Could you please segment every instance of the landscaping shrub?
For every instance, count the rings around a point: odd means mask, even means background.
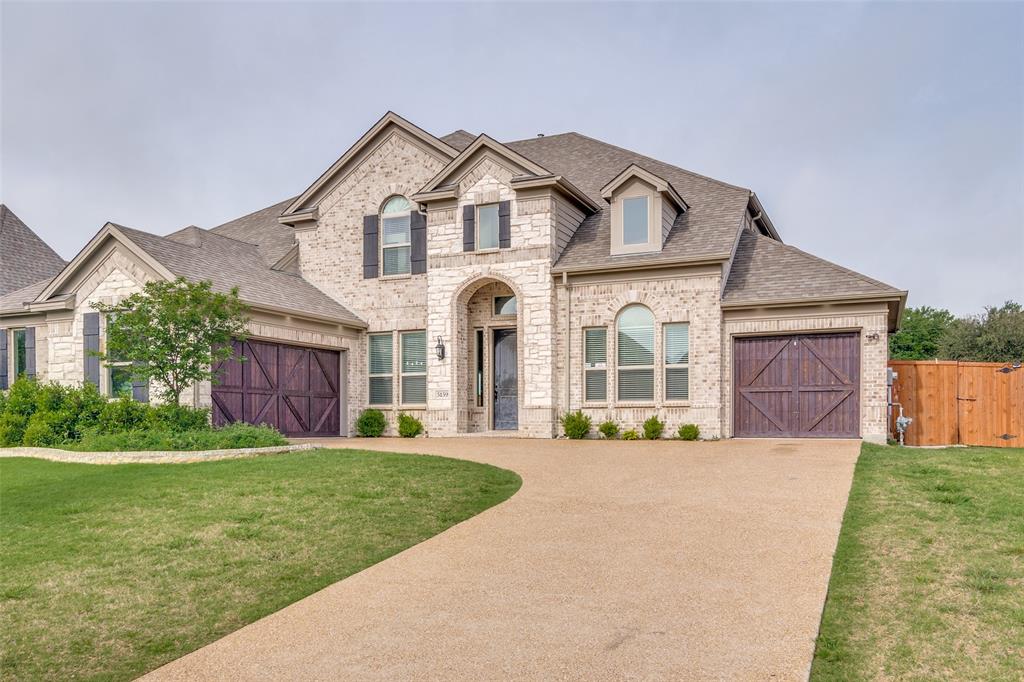
[[[136,430],[143,427],[147,419],[147,413],[151,408],[146,404],[134,401],[130,396],[125,395],[108,402],[104,405],[99,415],[98,426],[100,433],[116,433]]]
[[[54,425],[60,419],[57,412],[44,412],[40,411],[33,414],[28,420],[21,441],[21,445],[36,447],[51,447],[65,442],[66,438],[58,432],[63,430],[61,424]]]
[[[386,426],[386,419],[384,414],[380,409],[367,408],[361,412],[356,422],[356,431],[359,436],[364,437],[379,437],[384,433]]]
[[[398,431],[400,436],[407,438],[414,438],[423,432],[423,424],[419,419],[411,415],[404,413],[400,413],[398,417]]]
[[[655,415],[647,419],[643,424],[643,429],[644,439],[653,440],[659,439],[662,435],[665,427],[665,424]]]
[[[69,446],[72,450],[85,451],[134,451],[149,450],[162,451],[166,450],[185,451],[264,447],[287,445],[287,440],[273,428],[265,425],[255,426],[239,422],[222,428],[208,428],[176,432],[145,430],[108,434],[88,434],[80,441]]]
[[[585,439],[591,430],[591,418],[580,410],[564,414],[560,419],[565,436],[570,439]]]
[[[700,434],[698,425],[692,424],[682,424],[678,430],[678,437],[683,440],[690,441],[695,441],[699,439]]]
[[[12,412],[6,411],[0,417],[0,447],[13,447],[21,445],[25,431],[27,426],[28,418],[23,415]]]
[[[622,440],[633,441],[641,439],[638,433],[635,429],[629,429],[622,433]]]
[[[619,434],[620,430],[618,424],[611,420],[606,420],[599,425],[598,430],[606,439],[615,439]]]
[[[147,426],[155,430],[173,432],[184,431],[201,430],[210,427],[210,413],[208,409],[194,408],[170,403],[166,403],[149,409],[147,416]]]

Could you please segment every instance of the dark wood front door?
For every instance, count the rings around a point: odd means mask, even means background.
[[[859,437],[859,383],[860,355],[859,334],[855,333],[826,334],[741,338],[734,340],[734,435],[738,437]]]
[[[340,352],[252,340],[244,342],[233,341],[234,354],[231,359],[217,365],[220,381],[212,387],[213,421],[215,425],[240,422],[273,425],[284,435],[298,437],[323,436],[338,436],[340,429]]]
[[[502,329],[494,331],[494,370],[493,383],[494,387],[493,426],[495,430],[516,430],[518,426],[518,379],[517,356],[517,334],[515,329]]]

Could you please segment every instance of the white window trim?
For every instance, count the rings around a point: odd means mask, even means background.
[[[686,325],[688,344],[690,339],[689,330],[690,324],[686,321],[680,321],[676,322],[668,322],[661,325],[662,329],[661,333],[662,337],[662,385],[663,401],[667,404],[675,406],[685,406],[690,404],[690,397],[683,399],[668,398],[668,382],[667,377],[669,369],[684,368],[689,370],[690,366],[689,358],[692,353],[692,346],[688,346],[688,362],[684,363],[668,363],[665,358],[667,345],[666,338],[668,327],[675,325]],[[688,370],[687,379],[687,395],[689,396],[692,375]]]
[[[367,334],[367,405],[372,408],[390,407],[396,404],[395,397],[395,350],[394,331],[390,332],[378,332]],[[370,337],[386,336],[391,336],[391,368],[389,373],[373,373],[372,368],[372,355],[370,343]],[[385,378],[389,379],[391,384],[391,400],[386,403],[372,403],[372,396],[371,383],[374,378],[380,379]]]
[[[408,211],[391,213],[380,213],[379,218],[379,252],[378,256],[380,265],[380,278],[385,279],[400,279],[412,277],[411,252],[412,245],[411,238],[411,216],[413,208]],[[404,247],[408,247],[410,252],[409,267],[409,271],[404,273],[397,273],[387,274],[385,271],[385,262],[384,254],[386,250]],[[409,219],[408,238],[407,242],[390,244],[385,245],[384,230],[384,224],[386,219],[404,217]],[[392,195],[383,203],[387,204],[393,198],[400,195]]]
[[[398,342],[397,346],[399,350],[398,357],[398,404],[404,407],[410,407],[425,408],[427,403],[426,400],[427,392],[425,388],[424,396],[425,400],[421,403],[408,403],[404,402],[403,380],[406,377],[417,377],[422,376],[426,385],[427,367],[427,356],[429,352],[427,345],[428,340],[425,329],[419,330],[407,330],[396,332],[398,338]],[[408,334],[414,334],[416,333],[423,333],[425,342],[424,369],[422,372],[405,372],[403,368],[403,337]]]
[[[591,326],[583,327],[581,337],[582,346],[583,384],[582,388],[583,396],[583,402],[589,406],[600,406],[609,404],[609,396],[610,384],[608,354],[608,326]],[[586,354],[586,339],[588,331],[602,329],[605,331],[605,363],[594,363],[593,366],[587,363]],[[587,378],[588,374],[597,371],[603,371],[605,374],[605,399],[592,400],[587,397]]]
[[[615,196],[612,200],[612,230],[610,250],[611,256],[658,252],[662,249],[661,228],[662,205],[663,199],[659,193],[640,185],[626,188],[620,196]],[[647,241],[639,244],[624,244],[624,200],[647,198]]]
[[[490,202],[481,204],[475,206],[475,221],[474,225],[475,235],[474,234],[476,251],[482,253],[496,252],[500,250],[500,223],[501,219],[500,214],[500,202]],[[480,231],[481,224],[480,217],[480,209],[487,208],[494,206],[497,218],[497,244],[493,247],[481,248]]]

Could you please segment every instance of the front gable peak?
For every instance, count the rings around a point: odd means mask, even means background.
[[[485,134],[481,134],[436,175],[417,193],[417,197],[434,195],[443,189],[458,185],[460,179],[474,168],[482,159],[490,157],[511,169],[517,176],[548,176],[552,175],[546,169]]]
[[[393,112],[389,111],[372,127],[328,169],[287,207],[279,219],[280,223],[291,224],[316,219],[317,206],[347,173],[346,172],[360,161],[381,142],[397,131],[432,155],[447,163],[458,155],[459,151]]]

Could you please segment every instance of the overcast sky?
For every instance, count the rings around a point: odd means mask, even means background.
[[[302,191],[389,108],[438,136],[459,128],[505,140],[574,130],[756,191],[785,242],[911,291],[910,305],[932,305],[967,314],[1024,294],[1024,5],[1019,3],[755,4],[388,5],[267,3],[24,4],[2,3],[2,93],[0,135],[2,200],[65,258],[71,258],[107,220],[162,234],[189,224],[211,227]]]

